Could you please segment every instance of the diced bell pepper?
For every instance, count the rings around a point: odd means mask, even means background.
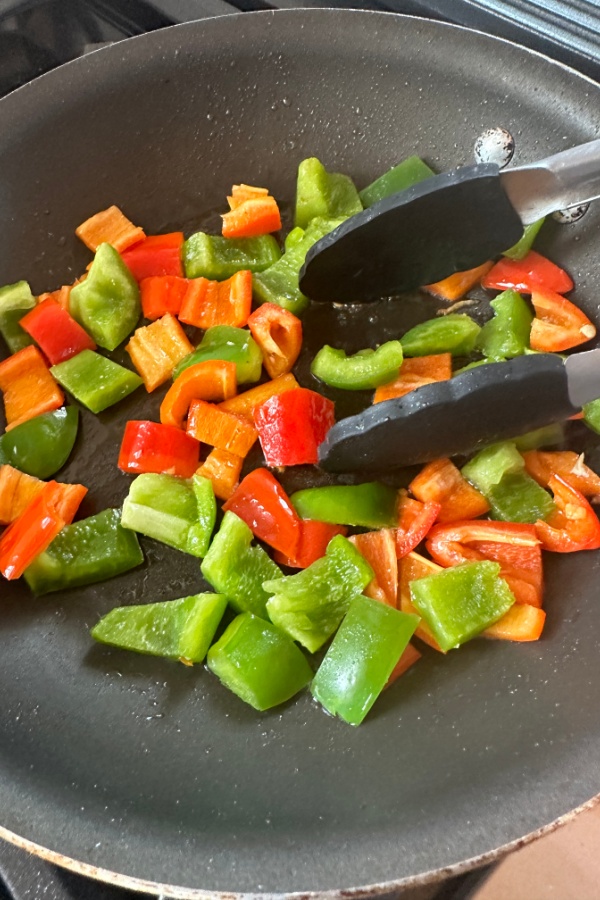
[[[7,432],[24,423],[42,414],[56,410],[64,404],[64,396],[50,372],[39,350],[33,346],[27,346],[0,363],[0,390],[3,394]]]
[[[99,346],[112,351],[126,338],[136,325],[141,315],[140,295],[137,283],[118,252],[110,244],[104,243],[99,246],[86,279],[73,287],[70,296],[70,311],[72,316],[92,337]]]
[[[224,511],[230,510],[246,523],[256,537],[288,557],[295,558],[298,552],[301,534],[301,521],[291,504],[287,495],[275,477],[267,469],[257,468],[245,477],[229,500],[223,506]]]
[[[227,606],[226,598],[219,594],[203,593],[164,602],[114,608],[89,631],[96,641],[116,647],[140,653],[182,661],[186,664],[201,663],[205,657]]]
[[[191,353],[182,359],[173,372],[173,378],[177,379],[187,367],[201,362],[214,359],[234,362],[236,366],[237,383],[241,384],[258,381],[261,375],[262,357],[260,350],[248,330],[224,325],[219,325],[210,328],[206,331],[198,347]]]
[[[226,512],[220,526],[201,565],[202,574],[214,590],[225,595],[232,606],[238,612],[248,612],[267,619],[266,605],[270,595],[262,586],[266,582],[273,583],[282,576],[281,571],[261,546],[252,546],[253,535],[251,529],[237,516],[231,512]]]
[[[131,483],[128,495],[124,500],[121,518],[122,526],[152,538],[191,555],[201,558],[207,554],[216,519],[217,508],[211,482],[196,474],[190,482],[170,475],[149,473],[140,475]]]
[[[66,361],[85,350],[95,350],[96,344],[85,331],[55,299],[49,298],[40,303],[20,320],[21,327],[30,335],[41,349],[52,365]]]
[[[184,238],[182,231],[167,234],[148,236],[141,242],[123,252],[122,257],[123,261],[135,279],[139,282],[146,278],[156,276],[170,276],[181,277],[183,273],[181,254]]]
[[[312,374],[327,385],[346,390],[365,390],[374,389],[398,377],[403,358],[402,344],[398,341],[388,341],[374,350],[368,348],[348,357],[343,349],[336,349],[328,345],[323,346],[314,358],[311,367]]]
[[[346,615],[314,678],[311,689],[313,696],[333,715],[337,715],[349,724],[358,725],[362,722],[388,681],[418,624],[420,618],[396,610],[363,596],[359,596],[353,599]]]
[[[20,326],[20,320],[27,312],[35,307],[36,302],[28,283],[23,280],[14,284],[4,286],[0,288],[0,332],[10,352],[15,353],[32,343],[32,339]]]
[[[401,340],[404,356],[424,356],[449,352],[454,356],[465,356],[472,352],[476,344],[481,328],[470,317],[464,314],[451,314],[424,322],[417,325],[406,333]]]
[[[190,478],[199,466],[199,443],[179,428],[144,420],[127,422],[125,428],[118,459],[118,467],[123,471],[129,473],[151,473],[175,475],[182,478]]]
[[[468,563],[412,581],[410,586],[412,601],[429,626],[441,648],[446,651],[457,647],[469,640],[500,619],[514,603],[515,599],[505,581],[499,577],[500,564],[488,561]]]
[[[65,527],[49,546],[24,572],[25,580],[36,596],[51,592],[64,590],[103,581],[123,573],[143,563],[143,556],[135,533],[122,527],[120,523],[120,510],[108,509],[96,515]]]
[[[289,372],[294,365],[300,353],[302,345],[302,325],[300,320],[292,313],[278,305],[269,303],[264,303],[249,316],[247,324],[262,354],[264,365],[270,377],[274,379]]]
[[[291,495],[291,502],[301,518],[314,519],[332,524],[340,524],[373,529],[395,527],[397,520],[397,512],[398,492],[392,488],[378,482],[371,482],[358,485],[336,485],[300,490]]]
[[[335,422],[334,405],[332,401],[313,391],[303,388],[298,388],[273,396],[264,402],[254,413],[255,422],[266,463],[270,466],[288,466],[306,464],[316,464],[318,460],[318,448]]]
[[[142,380],[137,374],[107,358],[91,350],[84,350],[72,358],[52,367],[51,372],[58,382],[77,400],[94,413],[99,413],[123,399],[135,390],[142,384]]]
[[[507,290],[491,301],[491,306],[494,312],[494,317],[484,324],[478,339],[478,347],[486,358],[491,361],[497,361],[523,355],[529,347],[530,332],[533,316],[528,306],[519,293],[512,290]]]
[[[365,209],[388,196],[403,191],[435,174],[429,166],[417,156],[413,155],[404,160],[378,178],[359,193],[360,200]]]
[[[319,217],[324,218],[348,217],[362,211],[363,206],[357,191],[350,177],[342,174],[328,172],[319,160],[313,157],[303,160],[299,165],[297,179],[295,211],[295,226],[306,228],[312,220]]]
[[[240,270],[249,270],[253,273],[261,272],[273,265],[282,256],[278,243],[272,235],[234,239],[210,235],[203,232],[197,232],[189,237],[183,245],[183,258],[185,273],[188,278],[203,277],[212,281],[221,281],[231,277]]]
[[[47,479],[56,473],[67,461],[74,446],[78,430],[79,412],[75,406],[61,408],[55,411],[43,414],[27,421],[0,437],[0,461],[8,463],[23,472],[41,479]]]
[[[164,383],[173,375],[175,367],[193,351],[193,347],[176,318],[168,313],[150,324],[137,329],[125,348],[145,384],[147,392],[151,392]]]
[[[207,661],[208,667],[219,679],[221,683],[244,701],[259,711],[267,710],[288,700],[308,684],[313,676],[313,671],[301,650],[284,634],[272,624],[249,613],[239,616],[231,623],[222,636],[209,650]]]
[[[266,605],[267,613],[272,622],[311,652],[316,652],[337,629],[351,602],[373,578],[373,571],[358,551],[345,537],[338,535],[331,540],[324,556],[299,573],[263,583],[264,590],[272,594]]]

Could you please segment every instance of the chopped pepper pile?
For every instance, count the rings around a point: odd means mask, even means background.
[[[592,505],[600,498],[600,478],[575,451],[562,449],[568,423],[485,448],[469,459],[432,461],[398,487],[385,481],[324,483],[316,467],[319,446],[336,420],[331,391],[369,391],[377,404],[451,377],[465,367],[503,361],[532,352],[563,353],[590,341],[597,332],[591,319],[565,295],[575,287],[567,272],[531,248],[544,221],[526,227],[522,239],[499,259],[422,288],[439,302],[438,315],[379,345],[356,348],[322,345],[302,381],[294,373],[304,343],[301,315],[310,302],[298,289],[299,273],[309,247],[349,217],[434,174],[424,162],[413,155],[358,192],[348,175],[331,172],[315,157],[299,163],[294,227],[283,239],[279,204],[266,187],[233,185],[219,236],[204,232],[149,235],[112,205],[76,227],[76,234],[95,255],[84,276],[36,298],[25,280],[0,288],[0,333],[10,354],[0,364],[0,383],[6,424],[0,443],[0,571],[7,581],[23,577],[36,596],[113,579],[144,563],[143,543],[156,542],[198,559],[198,594],[113,608],[90,631],[103,644],[195,665],[204,662],[224,686],[260,712],[287,701],[307,687],[326,710],[355,726],[362,722],[379,695],[418,661],[423,653],[446,653],[477,637],[521,642],[538,640],[543,631],[543,554],[600,549],[600,521]],[[120,506],[77,518],[88,487],[51,480],[75,453],[86,454],[86,439],[77,441],[80,417],[95,416],[125,400],[128,414],[114,462],[129,477]],[[300,466],[314,474],[313,485],[287,494],[280,477],[283,469]],[[136,392],[161,389],[153,420],[136,418]],[[581,411],[583,423],[600,435],[600,399]],[[483,324],[468,313],[483,288],[487,312]]]

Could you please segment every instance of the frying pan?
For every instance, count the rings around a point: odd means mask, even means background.
[[[547,559],[547,629],[540,645],[474,642],[445,658],[426,652],[419,665],[381,698],[364,725],[355,730],[323,714],[306,693],[280,710],[258,715],[221,687],[208,672],[92,645],[86,630],[114,605],[174,598],[202,589],[197,561],[145,540],[146,566],[108,583],[35,600],[22,585],[1,583],[0,835],[75,870],[134,888],[189,898],[236,893],[382,892],[473,866],[590,801],[600,788],[598,556],[595,552]],[[297,162],[315,154],[334,170],[352,173],[360,187],[386,168],[415,151],[440,170],[472,161],[473,142],[485,129],[502,125],[515,136],[519,164],[595,137],[600,114],[600,88],[574,72],[506,42],[438,23],[370,12],[302,10],[227,17],[168,29],[93,53],[37,80],[0,102],[0,284],[28,278],[35,293],[68,282],[81,272],[89,257],[72,236],[77,223],[113,202],[151,232],[203,224],[215,229],[226,191],[233,182],[265,183],[277,197],[292,199]],[[130,480],[115,469],[117,440],[126,419],[154,416],[157,402],[138,393],[98,417],[84,414],[76,452],[60,477],[90,485],[85,515],[122,501]],[[323,341],[340,342],[349,352],[396,335],[435,312],[434,300],[412,295],[364,309],[309,308],[305,318],[307,345],[298,375],[309,387],[308,361]],[[540,247],[571,270],[582,307],[598,320],[600,214],[592,209],[577,226],[548,225]],[[290,490],[321,477],[290,469],[285,484]],[[360,395],[340,403],[340,415],[365,402]],[[591,464],[600,463],[595,441],[585,444]]]

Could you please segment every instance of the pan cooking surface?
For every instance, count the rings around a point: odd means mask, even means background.
[[[473,642],[445,660],[427,651],[418,666],[380,699],[363,726],[355,730],[323,714],[306,694],[280,710],[258,715],[222,688],[207,672],[93,645],[87,629],[114,605],[174,598],[202,589],[196,560],[143,539],[146,566],[102,585],[34,600],[24,586],[1,584],[0,822],[9,831],[87,864],[148,881],[213,891],[298,891],[334,889],[410,878],[477,857],[549,823],[598,793],[600,756],[597,583],[597,553],[547,558],[547,630],[539,646]],[[372,13],[306,10],[231,17],[169,29],[100,51],[50,74],[0,102],[0,284],[28,278],[35,293],[68,282],[81,272],[89,257],[72,235],[77,223],[114,202],[151,233],[195,221],[207,210],[218,208],[232,182],[265,183],[276,197],[292,200],[297,162],[315,154],[331,169],[351,173],[360,187],[399,159],[416,152],[440,170],[472,161],[474,140],[488,128],[506,127],[516,139],[515,163],[523,163],[595,137],[600,107],[600,89],[571,72],[504,42],[436,23]],[[130,480],[116,469],[116,447],[126,419],[154,417],[158,400],[137,392],[110,412],[84,416],[76,449],[61,478],[90,486],[84,515],[121,503]],[[309,357],[327,339],[352,351],[386,339],[431,316],[435,304],[414,297],[357,310],[311,306],[304,319],[308,340],[299,375],[309,387]],[[568,268],[576,281],[576,299],[598,323],[600,214],[593,208],[577,226],[549,225],[539,248]],[[585,436],[591,465],[600,464],[594,438]],[[299,486],[307,473],[291,471],[286,486]],[[351,413],[352,397],[338,414]]]

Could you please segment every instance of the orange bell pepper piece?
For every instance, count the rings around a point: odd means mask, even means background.
[[[219,408],[244,419],[254,426],[254,411],[271,397],[299,387],[297,380],[292,374],[288,373],[268,382],[263,383],[219,404]]]
[[[12,522],[0,538],[0,572],[6,579],[11,580],[19,578],[34,559],[47,548],[66,523],[58,511],[57,502],[60,497],[60,486],[51,481],[45,484],[42,491],[33,499],[19,517]]]
[[[371,567],[375,576],[363,591],[366,596],[397,609],[398,581],[398,563],[396,555],[395,529],[382,529],[375,531],[351,536],[349,539]]]
[[[299,356],[302,344],[302,323],[294,314],[275,304],[265,303],[251,314],[247,323],[253,337],[261,351],[265,367],[272,380],[290,371]]]
[[[179,316],[180,321],[202,329],[207,329],[216,325],[227,325],[237,327],[245,326],[251,311],[252,299],[252,273],[248,270],[241,270],[225,281],[211,281],[205,278],[189,279],[187,290],[181,305]]]
[[[113,205],[105,210],[99,212],[85,221],[75,229],[75,233],[93,253],[101,243],[109,243],[120,252],[144,240],[146,236],[142,228],[135,226],[121,211],[118,207]]]
[[[399,607],[401,611],[406,613],[420,615],[413,603],[410,591],[410,583],[415,580],[442,571],[442,567],[415,552],[411,552],[399,561]],[[428,625],[421,619],[414,634],[434,649],[444,654]]]
[[[212,449],[204,462],[197,470],[197,474],[207,478],[212,482],[215,495],[220,499],[227,500],[232,496],[238,485],[243,463],[243,458],[222,449]]]
[[[44,482],[33,476],[23,473],[11,466],[6,464],[0,466],[0,526],[9,524],[21,515],[30,502],[44,489]]]
[[[45,292],[39,295],[37,298],[38,305],[42,303],[44,300],[51,299],[55,300],[67,312],[69,312],[69,303],[70,293],[73,285],[63,285],[62,287],[52,292]]]
[[[540,637],[545,623],[546,615],[543,609],[525,604],[516,603],[496,622],[483,631],[481,636],[489,638],[519,642],[535,641]]]
[[[456,466],[448,459],[440,459],[428,463],[409,485],[409,490],[422,502],[433,501],[439,503],[441,508],[438,514],[438,522],[450,522],[455,520],[476,518],[488,512],[490,507],[483,495],[472,486],[462,475]]]
[[[0,465],[0,525],[13,523],[24,511],[27,507],[44,489],[46,485],[44,481],[20,471],[9,465]],[[57,483],[57,489],[55,497],[55,506],[58,513],[67,525],[71,523],[83,498],[87,493],[87,488],[78,484],[65,484]]]
[[[185,368],[167,392],[160,407],[160,422],[164,424],[184,428],[190,405],[193,400],[220,401],[233,397],[236,392],[236,364],[230,361],[218,360],[207,360]]]
[[[253,237],[268,234],[280,230],[282,226],[279,208],[275,199],[269,195],[261,195],[260,197],[250,198],[242,202],[229,212],[222,216],[222,236],[229,238],[242,238]]]
[[[450,353],[439,354],[420,357],[408,358],[403,360],[398,377],[392,381],[377,388],[373,400],[374,404],[390,399],[403,396],[413,390],[430,383],[448,380],[452,377],[452,357]]]
[[[176,318],[169,313],[149,325],[140,327],[136,330],[125,348],[138,372],[143,379],[147,391],[151,392],[168,380],[171,376],[177,364],[194,349]]]
[[[225,450],[239,457],[245,457],[258,437],[257,430],[245,420],[231,414],[208,402],[201,400],[193,400],[190,405],[186,432],[194,438],[199,441],[221,450]]]
[[[481,265],[472,269],[454,273],[454,274],[438,282],[424,286],[424,290],[442,299],[449,301],[455,301],[460,299],[466,295],[469,290],[476,286],[485,275],[489,272],[493,265],[493,261],[487,261]]]
[[[59,408],[64,404],[64,396],[48,368],[40,351],[31,344],[0,363],[0,389],[3,393],[7,427],[7,431],[32,418]]]
[[[554,291],[535,288],[531,294],[531,301],[536,313],[532,323],[530,335],[530,345],[533,350],[545,352],[559,352],[570,349],[588,341],[596,336],[596,328],[589,318],[572,302]]]
[[[140,283],[140,291],[142,308],[144,317],[153,321],[168,313],[177,316],[188,288],[189,281],[182,277],[169,275],[153,276],[142,279]]]
[[[267,188],[257,187],[243,184],[233,185],[231,195],[227,197],[230,210],[235,210],[245,202],[249,200],[260,199],[268,196],[269,192]]]
[[[579,455],[572,451],[543,451],[533,450],[522,453],[527,471],[542,487],[547,488],[552,475],[559,475],[573,487],[587,497],[595,497],[600,496],[600,476],[585,464],[583,454]]]

